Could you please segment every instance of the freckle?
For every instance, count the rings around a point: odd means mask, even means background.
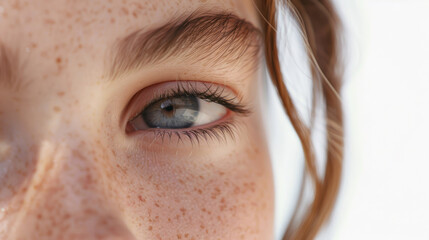
[[[44,19],[44,23],[46,24],[50,24],[51,25],[55,24],[55,21],[51,19]]]
[[[28,23],[32,22],[33,19],[30,17],[29,17],[25,19],[25,22]]]
[[[157,207],[159,207],[161,206],[157,203],[153,204]]]
[[[65,92],[61,91],[59,92],[57,92],[57,96],[61,97],[65,95]]]
[[[146,199],[144,198],[140,195],[139,194],[138,199],[142,202],[146,202]]]
[[[181,211],[183,216],[186,215],[186,209],[185,208],[181,208],[180,211]]]
[[[136,3],[136,4],[138,8],[139,9],[143,9],[143,7],[140,3]]]
[[[115,23],[116,19],[115,21],[115,18],[111,18],[110,21],[112,24]]]
[[[181,234],[177,234],[177,239],[182,239],[182,235]]]
[[[61,110],[61,108],[57,106],[53,106],[55,107],[53,108],[55,112],[60,112]]]
[[[112,11],[109,7],[107,10],[108,13],[111,13]]]
[[[183,235],[187,238],[189,237],[189,234],[187,233]]]
[[[62,62],[62,59],[59,57],[56,58],[56,63],[59,64]]]
[[[149,226],[148,229],[150,231],[152,231],[153,227],[151,226]]]
[[[48,52],[47,51],[43,51],[42,53],[41,51],[41,56],[45,58],[49,57],[48,56]]]
[[[219,207],[219,208],[222,213],[227,207],[226,206],[226,204],[225,206],[224,204]]]
[[[128,16],[129,12],[126,8],[122,7],[121,10],[126,16],[127,14]]]
[[[12,9],[13,8],[19,11],[21,8],[20,2],[19,1],[15,1],[12,5]]]
[[[135,18],[137,18],[137,14],[134,10],[132,14]]]

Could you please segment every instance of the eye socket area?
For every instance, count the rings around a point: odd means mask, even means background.
[[[245,117],[252,113],[251,109],[243,104],[242,95],[225,85],[208,82],[192,80],[179,80],[174,81],[167,81],[155,84],[144,88],[134,94],[125,107],[121,115],[121,123],[127,135],[134,135],[140,132],[144,132],[148,131],[163,135],[164,133],[169,134],[173,132],[186,135],[193,134],[197,131],[202,132],[205,134],[215,129],[220,128],[224,131],[233,127],[238,119],[238,117]]]
[[[218,103],[203,99],[194,95],[185,94],[177,96],[160,98],[146,107],[135,117],[127,123],[127,133],[149,129],[184,129],[211,124],[225,117],[229,112],[227,108]]]

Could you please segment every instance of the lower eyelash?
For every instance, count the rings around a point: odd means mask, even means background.
[[[220,142],[226,142],[229,136],[233,140],[235,140],[235,135],[237,132],[237,128],[235,123],[231,121],[225,121],[227,122],[222,122],[213,126],[205,128],[200,128],[185,130],[157,129],[152,129],[152,131],[155,135],[156,138],[160,138],[163,143],[166,138],[171,141],[173,138],[177,138],[177,143],[183,142],[187,140],[191,142],[192,144],[196,143],[200,144],[204,140],[207,144],[209,140],[216,140]]]

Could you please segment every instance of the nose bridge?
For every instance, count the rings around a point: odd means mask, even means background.
[[[132,239],[131,235],[112,206],[111,202],[107,202],[103,188],[101,172],[94,160],[94,155],[90,145],[80,141],[75,145],[77,138],[72,141],[43,141],[40,145],[37,161],[36,171],[32,177],[25,196],[24,203],[12,229],[11,233],[19,239],[34,239],[34,236],[39,236],[35,239],[64,239],[80,237],[94,239]]]
[[[52,139],[43,141],[40,144],[38,155],[36,158],[36,171],[32,179],[30,189],[34,189],[34,195],[42,195],[46,192],[56,195],[60,194],[69,196],[74,195],[74,198],[65,198],[62,202],[72,201],[97,195],[97,184],[94,180],[97,174],[97,167],[94,163],[90,153],[87,149],[84,142],[76,143],[77,138],[72,141]]]

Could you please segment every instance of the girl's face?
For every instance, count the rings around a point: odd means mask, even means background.
[[[50,0],[3,0],[0,4],[0,239],[271,239],[273,230],[273,185],[270,163],[261,120],[258,92],[261,80],[260,53],[261,36],[257,12],[251,0],[241,1],[198,0],[104,0],[82,1]]]

